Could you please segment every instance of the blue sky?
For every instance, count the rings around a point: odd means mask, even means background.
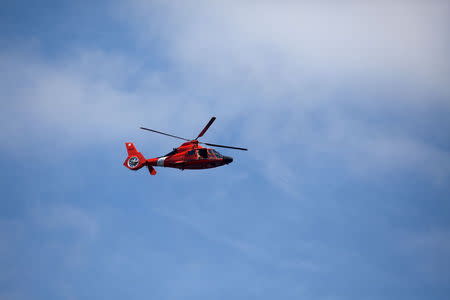
[[[328,1],[311,2],[247,1],[114,1],[6,1],[0,11],[0,74],[2,198],[0,202],[0,299],[448,299],[450,292],[450,120],[450,77],[449,4],[445,1],[350,1],[339,4]],[[132,141],[147,158],[162,155],[178,145],[178,141],[138,130],[140,125],[188,137],[197,135],[212,115],[218,118],[202,140],[210,142],[248,147],[248,152],[221,150],[223,154],[234,157],[234,163],[214,170],[182,171],[159,168],[157,176],[150,176],[146,171],[132,172],[121,166],[127,154],[123,143]]]

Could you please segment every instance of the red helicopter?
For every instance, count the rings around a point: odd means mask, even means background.
[[[125,143],[127,149],[128,155],[124,163],[124,166],[131,170],[138,170],[146,165],[151,175],[156,175],[157,171],[153,168],[154,166],[175,168],[183,170],[186,169],[207,169],[222,166],[232,162],[233,158],[228,156],[224,156],[217,151],[211,148],[204,148],[198,144],[202,144],[210,146],[241,150],[247,151],[248,149],[244,148],[206,143],[198,141],[198,138],[202,137],[212,124],[217,119],[213,116],[207,124],[196,138],[192,140],[165,133],[148,128],[140,127],[141,129],[157,133],[168,136],[187,141],[177,148],[173,148],[173,151],[163,156],[147,159],[139,152],[137,150],[133,143]]]

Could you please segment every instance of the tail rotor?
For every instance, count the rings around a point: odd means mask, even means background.
[[[131,170],[138,170],[143,167],[146,164],[146,160],[144,156],[139,152],[138,152],[133,143],[125,143],[127,149],[128,155],[125,161],[124,162],[124,166]]]

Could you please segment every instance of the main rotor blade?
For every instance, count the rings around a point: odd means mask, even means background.
[[[212,117],[205,127],[204,128],[197,137],[197,138],[194,139],[196,140],[204,135],[204,134],[209,128],[215,120],[216,118],[217,117]]]
[[[236,147],[232,146],[228,146],[215,144],[199,142],[199,143],[204,144],[209,146],[218,147],[233,149],[247,151],[249,150],[245,148]]]
[[[191,141],[188,139],[184,138],[169,134],[158,131],[152,129],[141,127],[139,128],[141,129],[157,133],[168,136],[176,138],[187,141]]]

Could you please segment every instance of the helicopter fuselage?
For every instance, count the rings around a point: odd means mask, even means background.
[[[138,152],[133,143],[126,143],[128,156],[124,162],[124,166],[131,170],[138,170],[143,167],[147,166],[151,174],[155,176],[156,170],[152,167],[161,167],[176,168],[181,170],[188,169],[207,169],[222,166],[232,162],[233,158],[228,156],[224,156],[214,149],[210,148],[206,148],[198,145],[198,141],[194,140],[183,144],[166,155],[154,158],[147,159],[139,152]]]
[[[234,159],[228,156],[224,156],[217,151],[211,148],[206,148],[199,145],[197,141],[190,141],[182,144],[180,147],[176,148],[171,152],[164,156],[152,158],[146,160],[148,165],[156,167],[165,167],[183,169],[205,169],[219,167],[231,163]]]

